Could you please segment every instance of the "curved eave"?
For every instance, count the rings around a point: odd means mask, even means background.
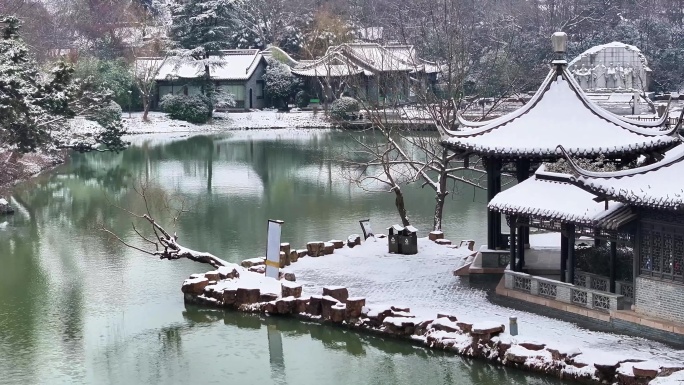
[[[641,121],[616,115],[615,116],[627,123],[638,127],[649,128],[664,127],[668,119],[672,99],[671,96],[668,100],[668,103],[664,112],[660,118],[656,120],[652,121]]]

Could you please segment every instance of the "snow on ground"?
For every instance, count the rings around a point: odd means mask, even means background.
[[[326,121],[323,113],[315,114],[311,111],[296,111],[284,113],[265,110],[260,111],[225,113],[226,112],[215,113],[211,123],[203,124],[195,124],[171,119],[163,112],[150,112],[148,116],[149,122],[142,121],[142,113],[132,113],[130,119],[128,114],[124,114],[122,119],[124,126],[129,134],[169,133],[190,132],[216,132],[232,130],[274,128],[313,128],[330,127],[330,123]]]
[[[455,315],[466,322],[495,321],[508,325],[508,316],[518,316],[519,338],[541,341],[552,346],[578,347],[587,356],[601,357],[605,355],[656,360],[661,363],[681,365],[684,352],[650,340],[622,335],[591,331],[564,321],[499,306],[490,302],[485,291],[471,287],[459,277],[453,276],[453,271],[463,265],[465,257],[470,253],[462,249],[453,249],[435,244],[426,238],[418,238],[419,255],[397,255],[388,253],[387,239],[370,239],[360,246],[335,250],[334,254],[315,258],[308,257],[300,259],[285,270],[295,272],[298,282],[303,284],[305,295],[320,295],[324,286],[334,285],[348,287],[351,296],[365,296],[369,305],[386,304],[410,307],[412,313],[420,317],[435,317],[438,311]]]

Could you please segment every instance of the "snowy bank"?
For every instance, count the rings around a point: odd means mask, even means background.
[[[583,349],[527,336],[511,336],[502,322],[480,318],[475,321],[464,319],[453,313],[438,313],[434,318],[412,312],[408,307],[367,303],[364,296],[351,296],[346,285],[322,286],[315,295],[310,287],[304,294],[302,284],[294,282],[290,267],[281,274],[290,280],[276,280],[263,277],[263,258],[254,258],[243,261],[242,266],[231,265],[203,274],[195,274],[185,281],[182,288],[186,301],[242,311],[294,317],[304,320],[324,323],[402,339],[431,348],[445,350],[464,356],[488,360],[498,364],[544,373],[561,378],[580,380],[587,383],[645,384],[654,379],[665,381],[682,375],[679,367],[615,352],[598,352],[593,349]],[[370,258],[375,253],[382,255],[384,270],[377,270],[368,273],[396,279],[391,270],[406,258],[421,259],[423,264],[447,255],[453,264],[471,254],[471,250],[449,248],[430,241],[426,238],[419,239],[419,256],[405,256],[386,253],[387,239],[369,240],[358,244],[356,237],[350,237],[347,241],[309,242],[305,249],[292,249],[288,243],[281,244],[281,268],[293,264],[311,263],[325,265],[324,261],[341,256],[355,255]],[[368,263],[370,269],[376,268],[375,263]],[[402,285],[401,281],[394,280],[394,285]],[[652,382],[666,384],[677,382]]]
[[[149,112],[147,123],[142,120],[142,113],[132,113],[130,117],[125,113],[122,120],[128,135],[158,133],[185,133],[220,132],[234,130],[257,129],[306,128],[327,128],[331,126],[323,113],[314,114],[310,111],[279,112],[275,111],[251,111],[249,112],[236,112],[232,113],[220,112],[215,113],[211,122],[204,124],[196,124],[170,119],[165,113],[157,112]]]

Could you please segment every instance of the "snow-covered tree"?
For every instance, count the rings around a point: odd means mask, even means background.
[[[286,65],[274,59],[268,59],[268,65],[265,73],[263,77],[265,84],[264,91],[266,95],[276,106],[280,106],[282,102],[287,103],[287,99],[295,95],[301,85],[300,80],[294,76]]]
[[[236,27],[234,0],[187,0],[178,2],[171,6],[171,24],[169,32],[169,37],[180,49],[193,50],[200,48],[207,55],[219,54],[221,50],[230,48],[230,39]]]
[[[58,62],[47,74],[40,72],[34,59],[30,54],[19,33],[19,20],[11,16],[0,17],[1,32],[0,41],[0,146],[11,151],[27,152],[60,148],[70,148],[82,151],[90,151],[102,144],[113,150],[122,150],[126,145],[121,140],[123,130],[120,122],[112,118],[113,114],[105,113],[111,108],[112,94],[100,91],[89,81],[77,82],[72,80],[73,69],[68,63]],[[79,137],[70,132],[67,120],[79,114],[102,125],[102,129]]]

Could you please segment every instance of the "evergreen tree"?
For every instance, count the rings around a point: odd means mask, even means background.
[[[110,149],[119,151],[125,147],[125,143],[121,141],[122,127],[116,115],[107,112],[111,105],[111,93],[99,92],[89,83],[77,83],[72,80],[73,68],[64,62],[58,62],[48,74],[41,73],[34,59],[30,54],[19,33],[19,20],[13,16],[0,17],[2,35],[0,39],[0,146],[13,151],[27,152],[60,148],[72,148],[81,151],[90,151],[103,144]],[[84,116],[101,124],[104,129],[99,132],[79,138],[69,131],[68,119],[78,115]]]

